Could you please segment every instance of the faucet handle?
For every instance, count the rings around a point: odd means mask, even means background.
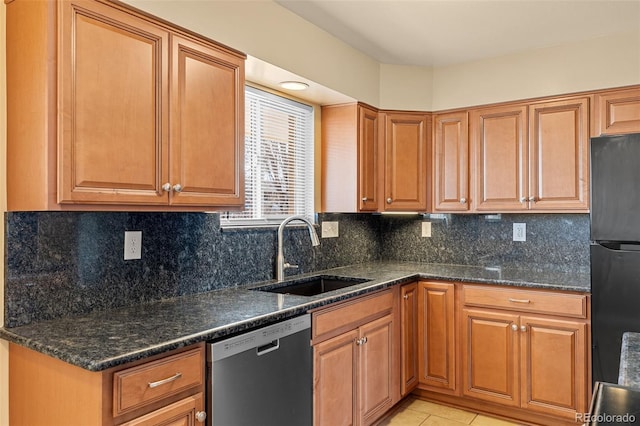
[[[287,262],[285,262],[283,266],[285,270],[286,269],[298,269],[299,267],[299,265],[293,265]]]

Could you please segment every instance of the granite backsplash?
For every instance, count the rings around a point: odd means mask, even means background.
[[[5,214],[5,327],[15,327],[33,322],[75,315],[272,279],[276,254],[276,229],[242,229],[221,227],[219,214],[197,213],[52,212],[10,212]],[[318,214],[318,221],[339,221],[340,237],[322,239],[319,247],[311,247],[306,228],[294,227],[286,231],[285,252],[288,261],[301,267],[292,273],[302,273],[377,260],[391,260],[482,265],[500,264],[588,271],[589,261],[589,215],[570,214],[556,215],[502,215],[498,221],[488,220],[482,215],[445,215],[444,219],[425,219],[420,216],[394,216],[363,214],[327,214]],[[142,260],[123,261],[124,230],[142,231]],[[513,222],[527,223],[527,242],[511,242]],[[432,238],[421,238],[422,220],[432,221]]]

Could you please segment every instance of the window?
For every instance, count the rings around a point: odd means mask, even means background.
[[[223,224],[236,225],[276,224],[286,217],[293,215],[302,215],[312,219],[314,212],[314,157],[313,107],[251,87],[246,86],[245,91],[245,210],[241,212],[229,212],[221,218]]]

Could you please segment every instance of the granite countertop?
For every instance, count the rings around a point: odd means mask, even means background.
[[[289,278],[301,278],[305,276],[322,274],[349,277],[368,278],[368,282],[315,296],[301,296],[285,295],[283,304],[278,306],[278,294],[251,290],[257,286],[275,283],[271,281],[186,296],[107,311],[97,312],[84,316],[39,322],[13,328],[0,328],[0,337],[91,371],[99,371],[181,347],[226,336],[302,314],[310,309],[420,278],[492,284],[590,293],[590,277],[588,273],[566,273],[534,268],[513,269],[509,268],[383,261],[342,267]]]
[[[640,389],[640,333],[632,332],[627,332],[623,334],[621,352],[618,384],[621,385]]]

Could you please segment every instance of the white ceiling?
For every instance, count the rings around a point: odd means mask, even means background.
[[[640,38],[640,0],[625,1],[621,0],[440,0],[275,0],[279,4],[379,62],[387,64],[424,66],[443,66],[591,39],[614,34],[637,31]]]

